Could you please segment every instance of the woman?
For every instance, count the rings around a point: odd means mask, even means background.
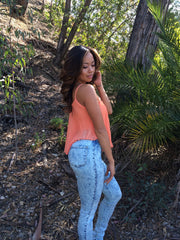
[[[92,48],[80,46],[75,46],[69,51],[65,60],[61,79],[63,82],[61,90],[69,112],[69,120],[65,148],[65,152],[68,156],[70,164],[76,176],[81,203],[80,214],[78,224],[78,234],[80,240],[102,240],[110,218],[118,201],[120,200],[122,194],[119,186],[114,177],[115,171],[114,160],[111,149],[112,147],[111,137],[108,114],[112,114],[112,108],[108,97],[104,89],[99,68],[100,68],[101,60],[97,52]],[[104,194],[104,197],[100,204],[97,221],[93,232],[93,221],[102,193]],[[106,166],[101,157],[102,150],[104,152],[108,160],[109,164]],[[99,97],[96,93],[94,86],[96,87],[99,94]]]

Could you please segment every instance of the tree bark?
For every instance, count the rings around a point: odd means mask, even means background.
[[[57,48],[57,52],[56,57],[54,63],[56,65],[60,65],[61,59],[63,59],[64,55],[65,38],[66,38],[68,24],[70,13],[71,4],[71,0],[66,0],[65,10],[62,23],[61,31],[59,37]]]
[[[10,15],[12,16],[21,17],[19,16],[24,16],[25,13],[28,5],[28,0],[11,0],[10,3]]]
[[[54,65],[58,67],[61,67],[61,64],[69,48],[72,41],[77,30],[79,25],[83,19],[86,13],[88,8],[92,1],[93,0],[86,0],[84,5],[78,16],[75,21],[68,36],[67,35],[67,28],[69,19],[71,3],[71,0],[66,0],[65,12],[64,14],[62,26],[58,42],[57,48],[57,52],[56,57],[54,61]]]
[[[52,14],[52,10],[53,0],[51,0],[49,11],[50,19],[50,23],[53,24]]]
[[[40,12],[43,13],[44,12],[44,8],[45,2],[44,1],[46,0],[42,0],[42,4]]]
[[[146,0],[140,0],[137,10],[137,12],[133,28],[130,39],[126,56],[126,62],[136,68],[141,68],[144,72],[148,70],[151,66],[151,59],[152,59],[157,48],[158,41],[158,37],[156,34],[159,30],[159,29],[152,15],[149,11],[147,5]],[[163,16],[164,18],[166,14],[170,3],[170,0],[157,0],[161,5],[161,7]]]

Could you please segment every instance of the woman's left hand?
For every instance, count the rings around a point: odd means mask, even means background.
[[[94,74],[96,74],[96,78],[94,82],[94,83],[96,86],[97,87],[103,86],[102,85],[102,78],[101,73],[102,72],[98,71]]]
[[[109,184],[110,180],[111,181],[115,174],[115,168],[114,161],[112,162],[107,165],[107,170],[105,176],[109,176],[108,175],[110,171],[110,175],[109,178],[104,181],[106,182],[104,183]]]

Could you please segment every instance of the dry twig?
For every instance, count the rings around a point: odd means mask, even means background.
[[[121,223],[125,221],[125,220],[128,216],[137,206],[138,205],[139,205],[141,201],[142,201],[144,197],[141,197],[136,203],[127,213],[121,222]]]
[[[41,236],[42,224],[42,203],[40,203],[40,211],[39,222],[35,231],[32,237],[32,240],[39,240]]]
[[[46,186],[50,189],[59,194],[60,194],[60,192],[51,186],[47,183],[41,180],[38,180],[38,182]]]
[[[180,180],[177,185],[177,192],[175,202],[174,200],[173,208],[176,208],[178,204],[180,192]]]

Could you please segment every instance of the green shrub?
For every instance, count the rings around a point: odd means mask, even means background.
[[[129,141],[129,147],[135,152],[140,154],[149,151],[156,151],[160,146],[168,144],[170,142],[178,142],[180,134],[180,49],[180,37],[179,30],[180,25],[178,20],[174,16],[169,13],[169,17],[164,25],[157,21],[162,32],[158,34],[160,39],[158,51],[153,61],[153,66],[151,70],[145,73],[138,69],[136,70],[126,65],[125,63],[115,59],[113,65],[106,65],[106,80],[108,84],[108,88],[116,98],[114,106],[114,113],[111,119],[113,125],[116,125],[118,130],[114,136],[116,138],[123,136]]]
[[[5,114],[11,114],[13,111],[13,107],[16,103],[16,109],[20,114],[25,115],[29,114],[32,110],[32,103],[25,103],[22,95],[16,86],[17,81],[24,83],[24,77],[26,73],[31,73],[31,69],[27,65],[30,58],[34,55],[34,51],[31,45],[23,46],[18,43],[18,38],[25,38],[26,33],[16,29],[15,34],[17,41],[12,43],[11,39],[11,35],[5,37],[5,36],[0,33],[0,89],[2,93],[3,98],[0,105],[0,111]],[[9,28],[7,26],[7,31]]]
[[[59,133],[58,142],[61,147],[63,147],[64,146],[66,138],[65,133],[65,131],[67,124],[62,118],[56,117],[57,118],[53,118],[50,120],[50,124],[51,128],[53,128],[55,130],[61,132]]]

